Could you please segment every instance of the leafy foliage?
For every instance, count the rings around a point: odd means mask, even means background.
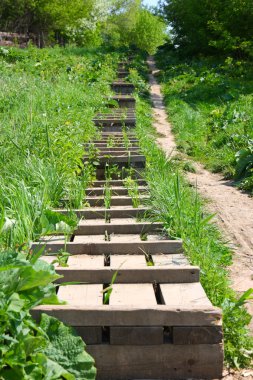
[[[91,47],[93,48],[102,45],[107,48],[109,44],[116,47],[133,45],[150,53],[154,53],[159,45],[163,44],[165,36],[165,26],[164,22],[148,10],[144,10],[141,5],[141,0],[109,0],[105,1],[101,0],[75,0],[67,1],[51,0],[53,1],[45,0],[41,1],[37,0],[18,0],[18,6],[16,1],[12,0],[3,0],[0,6],[0,30],[15,31],[25,33],[30,33],[34,40],[40,47],[45,45],[54,41],[64,44],[68,42],[74,43],[80,46]]]
[[[195,0],[165,0],[163,3],[164,14],[173,27],[174,41],[179,47],[184,54],[209,53],[230,53],[240,56],[252,56],[253,10],[251,0],[205,0],[201,1]]]
[[[41,324],[37,325],[30,315],[30,309],[41,304],[60,304],[56,295],[55,286],[52,282],[61,277],[55,273],[54,267],[39,259],[37,255],[31,255],[24,252],[5,251],[0,254],[0,326],[0,379],[25,379],[29,380],[50,379],[63,379],[70,380],[87,378],[88,379],[95,379],[96,373],[93,360],[84,350],[84,344],[80,338],[75,336],[73,331],[55,319],[46,315],[42,315]]]
[[[249,176],[252,174],[253,164],[253,142],[249,140],[249,147],[246,149],[242,149],[238,152],[236,154],[236,179],[240,179],[240,178]]]
[[[141,10],[138,15],[137,21],[133,32],[132,39],[137,47],[141,50],[148,52],[150,54],[154,54],[159,46],[163,45],[165,41],[166,37],[165,31],[166,27],[165,23],[156,16],[151,13],[147,10]]]

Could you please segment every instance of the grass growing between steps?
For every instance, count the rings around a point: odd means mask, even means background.
[[[234,178],[243,189],[253,192],[253,69],[253,63],[229,58],[218,60],[213,58],[183,59],[178,57],[174,51],[162,51],[156,56],[157,64],[161,70],[159,77],[164,95],[166,105],[176,138],[178,149],[203,163],[210,170],[214,172],[221,172],[228,178]]]
[[[201,267],[201,282],[209,298],[215,306],[221,307],[223,311],[223,320],[225,347],[225,358],[228,365],[239,367],[248,367],[251,361],[253,346],[253,341],[250,337],[247,327],[251,318],[243,305],[245,300],[244,298],[239,299],[229,285],[228,268],[232,261],[232,253],[226,245],[218,229],[212,221],[212,215],[207,214],[202,200],[197,194],[194,188],[190,187],[185,179],[179,163],[175,160],[166,158],[164,153],[157,146],[155,142],[155,133],[152,124],[151,108],[147,100],[137,99],[137,132],[140,139],[142,151],[146,155],[147,161],[146,177],[150,189],[152,213],[155,221],[162,221],[170,236],[183,239],[185,252],[191,263]]]

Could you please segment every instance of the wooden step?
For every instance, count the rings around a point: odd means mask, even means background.
[[[135,88],[135,87],[133,84],[126,82],[122,80],[120,80],[113,82],[113,84],[111,86],[112,90],[117,94],[122,94],[126,95],[127,94],[131,94],[134,92]]]
[[[182,250],[182,242],[179,240],[156,240],[156,239],[144,241],[134,241],[137,235],[114,235],[111,241],[104,241],[104,235],[94,235],[90,236],[76,236],[73,242],[66,242],[66,250],[71,254],[85,254],[89,255],[110,254],[143,254],[144,251],[147,254],[171,254],[180,253]],[[32,244],[31,248],[36,251],[42,248],[44,248],[52,254],[59,252],[61,249],[65,249],[65,240],[60,243],[58,239],[50,237],[47,242],[44,240]]]
[[[139,179],[143,179],[144,172],[143,174],[143,172],[145,167],[145,163],[141,162],[140,163],[136,162],[131,162],[129,166],[128,163],[120,162],[122,163],[117,163],[117,167],[118,169],[117,173],[111,175],[112,180],[125,179],[129,177],[129,170],[127,169],[131,168],[132,170],[131,174],[131,178],[135,180]],[[106,174],[105,176],[106,170],[105,171],[106,166],[104,162],[104,164],[102,163],[96,170],[96,180],[105,180],[106,178]]]
[[[176,286],[188,288],[187,295],[197,291],[187,303],[183,304],[178,301],[174,304],[170,299],[165,305],[157,304],[153,286],[150,284],[142,284],[147,286],[142,286],[138,287],[138,284],[117,284],[113,285],[111,297],[108,305],[104,305],[99,288],[102,292],[102,285],[98,285],[95,291],[94,297],[77,297],[77,287],[79,293],[90,292],[94,290],[93,284],[73,285],[68,285],[64,287],[64,294],[68,294],[68,305],[44,305],[34,308],[38,312],[45,311],[52,315],[60,316],[62,321],[73,326],[141,326],[160,326],[164,327],[185,326],[220,326],[221,320],[221,314],[219,310],[211,305],[199,283],[190,283],[186,284],[165,284],[168,289],[171,285],[174,290]],[[139,301],[143,298],[147,300],[145,305]],[[117,294],[121,294],[120,298]]]
[[[76,235],[97,235],[104,234],[106,230],[108,234],[144,234],[157,231],[163,231],[163,223],[155,223],[144,221],[146,222],[138,222],[131,218],[125,218],[123,219],[111,219],[111,223],[106,223],[104,219],[97,219],[93,222],[89,220],[81,220],[79,223],[77,228],[74,233]]]
[[[120,69],[117,71],[117,75],[119,79],[125,78],[128,77],[129,73],[129,72],[128,70]]]
[[[99,165],[97,165],[97,169],[102,169],[109,164],[116,165],[119,169],[132,167],[133,168],[138,168],[142,169],[145,168],[146,164],[146,160],[145,156],[141,155],[136,155],[134,154],[130,156],[111,156],[107,157],[101,156],[97,157],[97,161],[99,162]],[[88,161],[84,159],[84,162]]]
[[[124,132],[117,132],[113,134],[113,137],[118,139],[119,138],[123,138],[127,135],[129,139],[133,138],[134,139],[138,138],[136,137],[136,133],[133,131],[131,130],[126,133],[127,132],[122,133]],[[112,137],[112,134],[108,132],[102,132],[101,135],[102,138],[105,138]]]
[[[129,151],[131,153],[140,154],[140,148],[138,147],[134,147],[130,145],[130,146],[126,148],[125,146],[119,147],[100,147],[95,145],[99,150],[99,155],[128,155]]]
[[[137,149],[140,149],[139,142],[138,140],[132,141],[134,140],[125,142],[123,141],[117,141],[113,142],[113,143],[106,140],[103,141],[97,142],[93,145],[93,146],[98,149],[108,148],[109,149],[126,149],[126,144],[130,144],[129,147]],[[88,145],[84,148],[88,149],[91,147]]]
[[[104,187],[95,187],[91,188],[87,188],[86,191],[85,190],[87,196],[100,196],[104,194]],[[128,196],[128,190],[126,187],[122,186],[111,186],[110,189],[113,195],[120,195],[118,196],[124,195]],[[147,194],[148,190],[146,186],[138,186],[138,193],[141,194]]]
[[[136,101],[134,97],[129,95],[116,95],[112,97],[108,100],[113,100],[118,103],[119,107],[122,108],[128,108],[135,109],[136,103]]]
[[[126,150],[124,151],[120,150],[122,151],[109,152],[111,151],[105,152],[103,152],[99,151],[99,156],[98,154],[97,159],[101,162],[106,162],[104,161],[109,160],[112,162],[117,162],[117,159],[121,161],[126,162],[127,160],[125,159],[133,160],[133,162],[140,161],[145,162],[145,156],[141,154],[137,151],[133,151],[133,152]],[[83,160],[88,161],[89,160],[89,156],[85,155]]]
[[[115,218],[136,217],[140,218],[144,216],[149,210],[147,207],[132,208],[132,205],[128,206],[113,206],[109,209],[106,209],[102,207],[91,207],[83,209],[77,209],[71,210],[71,213],[75,213],[76,214],[78,218],[91,219],[99,219],[104,218],[106,217],[104,216],[109,214],[111,218]],[[57,209],[53,211],[56,211],[66,215],[70,213],[70,211],[66,209]]]
[[[97,127],[101,130],[99,131],[110,133],[113,135],[113,134],[118,132],[122,132],[125,130],[129,131],[134,130],[136,126],[133,122],[133,124],[127,124],[119,122],[120,123],[110,123],[112,124],[106,123],[97,125]]]
[[[117,196],[113,195],[111,196],[110,205],[113,206],[129,206],[133,205],[132,197],[128,196],[121,195]],[[104,196],[86,196],[85,200],[90,206],[91,207],[103,207],[105,203],[104,202]],[[149,199],[149,197],[141,194],[138,198],[141,204]]]
[[[190,266],[186,259],[183,260],[180,254],[176,255],[163,255],[168,257],[172,256],[173,260],[168,258],[170,264],[166,266],[149,266],[144,254],[140,255],[111,255],[109,264],[105,267],[105,257],[102,255],[74,255],[69,257],[67,267],[62,267],[57,264],[55,266],[57,273],[65,277],[58,280],[57,283],[78,281],[84,283],[89,283],[94,284],[101,283],[105,284],[111,282],[113,274],[117,272],[115,284],[134,284],[138,279],[138,283],[152,284],[157,283],[162,284],[175,283],[190,283],[199,281],[199,267]],[[50,263],[56,256],[43,256],[42,259]],[[174,264],[179,261],[181,265]]]
[[[120,186],[124,186],[124,183],[126,183],[122,180],[110,180],[109,183],[110,186],[115,186],[119,187]],[[106,183],[106,181],[105,180],[102,180],[98,181],[94,181],[93,184],[94,187],[103,187]],[[145,180],[141,179],[135,179],[135,182],[138,183],[139,186],[146,186],[147,184],[147,182]]]

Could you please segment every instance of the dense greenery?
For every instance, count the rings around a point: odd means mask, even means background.
[[[203,202],[195,190],[191,188],[184,178],[184,174],[182,170],[183,165],[177,159],[168,159],[155,142],[156,134],[152,124],[151,108],[145,91],[142,91],[141,98],[137,97],[138,122],[137,132],[140,139],[142,149],[147,159],[147,166],[146,175],[151,196],[151,203],[153,220],[163,222],[170,236],[183,239],[185,252],[192,264],[200,266],[201,270],[201,282],[209,298],[213,304],[222,308],[223,312],[223,321],[226,361],[233,366],[246,366],[250,364],[252,355],[253,342],[249,335],[247,327],[251,319],[244,306],[245,301],[250,297],[252,290],[247,291],[239,300],[230,286],[228,267],[232,262],[232,252],[225,244],[218,229],[212,221],[212,215],[207,214]],[[147,73],[144,61],[139,57],[134,64],[146,79]],[[145,83],[140,77],[136,82],[141,90],[146,88]]]
[[[161,70],[160,77],[163,87],[163,91],[168,112],[176,137],[178,148],[189,155],[201,161],[210,169],[215,172],[222,171],[226,177],[240,181],[240,186],[247,190],[253,190],[253,128],[253,114],[252,110],[253,102],[253,63],[235,60],[230,57],[222,60],[208,58],[188,59],[183,60],[173,51],[166,51],[166,55],[162,50],[157,57],[157,61]]]
[[[149,11],[142,8],[141,0],[110,0],[106,1],[98,0],[74,0],[68,1],[50,0],[3,0],[0,5],[0,31],[13,31],[25,33],[29,33],[38,46],[44,46],[45,44],[57,42],[64,44],[67,42],[74,42],[80,46],[91,47],[103,45],[106,46],[117,47],[133,45],[148,52],[153,54],[158,46],[162,45],[166,36],[165,33],[166,26],[162,19],[154,15]]]
[[[110,54],[90,53],[84,50],[73,48],[63,49],[57,48],[40,50],[33,47],[27,50],[4,49],[0,58],[0,69],[2,74],[0,81],[0,110],[1,116],[0,127],[1,131],[0,142],[0,220],[4,220],[1,230],[0,242],[6,246],[18,244],[33,240],[41,234],[43,226],[41,216],[48,207],[57,207],[63,198],[69,198],[73,207],[79,207],[83,201],[85,185],[89,179],[90,172],[87,167],[83,170],[84,143],[97,133],[91,120],[97,112],[105,107],[105,96],[111,93],[109,84],[114,78],[118,54]]]
[[[184,54],[191,54],[202,53],[206,54],[215,53],[224,53],[235,54],[237,57],[243,55],[253,57],[253,43],[252,39],[253,31],[253,13],[252,0],[163,0],[163,10],[166,18],[173,28],[174,42]]]

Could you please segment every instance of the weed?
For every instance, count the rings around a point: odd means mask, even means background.
[[[128,195],[131,197],[132,201],[133,208],[138,208],[140,205],[140,198],[139,194],[138,183],[130,177],[128,177],[124,179],[124,186],[126,187],[128,191]]]

